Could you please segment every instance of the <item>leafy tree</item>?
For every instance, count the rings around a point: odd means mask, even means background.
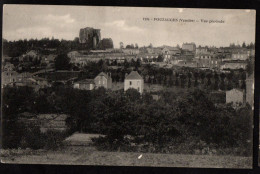
[[[210,73],[209,72],[206,76],[206,77],[208,81],[207,82],[207,86],[210,87],[211,83],[212,74]]]
[[[245,42],[243,42],[242,47],[242,48],[246,48],[246,46]]]
[[[195,72],[194,75],[195,80],[194,85],[194,87],[197,87],[198,85],[198,79],[199,75],[198,72]]]
[[[159,55],[157,59],[158,62],[163,62],[163,56],[161,55]]]
[[[175,85],[178,86],[179,86],[179,82],[178,77],[179,79],[179,75],[176,71],[175,76],[176,79],[175,80]]]
[[[181,82],[181,87],[184,88],[186,81],[187,76],[185,74],[181,74],[180,76]]]
[[[221,81],[220,88],[221,90],[225,90],[226,86],[225,88],[225,81],[226,75],[223,73],[220,74]]]
[[[3,127],[2,129],[3,133],[2,138],[2,147],[5,148],[17,148],[20,146],[20,142],[25,130],[24,126],[19,121],[19,116],[21,113],[30,111],[33,106],[35,93],[34,93],[32,88],[26,87],[6,87],[3,89],[2,118],[2,123]]]
[[[201,83],[202,84],[204,84],[205,74],[206,73],[202,72],[200,73]]]
[[[58,70],[70,70],[71,66],[70,62],[70,58],[65,54],[60,54],[62,55],[58,55],[55,59],[54,61],[55,65],[55,69]]]
[[[188,72],[188,88],[192,87],[191,86],[191,83],[192,73],[190,72]]]
[[[228,84],[227,89],[230,90],[233,88],[232,80],[234,76],[233,70],[232,73],[231,71],[228,75],[227,73]]]
[[[128,99],[133,102],[136,101],[138,101],[139,100],[141,96],[139,92],[135,89],[133,88],[131,88],[127,90],[125,94],[127,98]]]
[[[217,90],[219,89],[219,85],[218,87],[219,83],[219,76],[216,72],[214,75],[214,89]]]

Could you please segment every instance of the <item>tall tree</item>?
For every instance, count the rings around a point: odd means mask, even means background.
[[[205,74],[204,72],[200,72],[201,84],[204,84]]]
[[[188,72],[188,88],[192,87],[191,86],[191,83],[192,73],[190,72]]]
[[[232,70],[231,72],[227,74],[228,83],[227,88],[229,90],[231,90],[233,87],[232,78],[233,80],[234,74]]]
[[[177,71],[175,74],[175,86],[179,86],[179,73]]]
[[[198,72],[194,72],[194,76],[195,80],[194,83],[194,87],[197,87],[198,85],[198,79],[199,75]]]
[[[220,88],[221,90],[225,90],[225,81],[226,75],[223,73],[220,74],[221,81]]]
[[[208,73],[206,76],[206,77],[208,81],[207,82],[207,86],[210,87],[211,85],[211,83],[212,73]]]
[[[57,70],[70,70],[71,66],[70,62],[70,58],[66,55],[68,54],[61,54],[57,56],[54,61],[56,71]]]
[[[217,90],[219,89],[219,77],[218,73],[215,73],[214,76],[214,89]]]

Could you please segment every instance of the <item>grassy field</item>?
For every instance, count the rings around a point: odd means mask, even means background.
[[[224,168],[252,168],[252,157],[225,156],[203,155],[192,155],[174,154],[148,153],[126,152],[109,152],[99,151],[94,148],[91,144],[91,137],[96,137],[99,135],[79,134],[77,133],[66,139],[65,142],[67,142],[67,146],[59,150],[55,151],[37,150],[33,151],[29,149],[23,150],[1,150],[1,161],[5,163],[32,164],[45,164],[90,165],[123,166],[145,166],[168,167],[179,167]]]

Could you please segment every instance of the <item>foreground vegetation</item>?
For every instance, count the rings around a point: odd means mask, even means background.
[[[141,95],[134,89],[128,90],[126,93],[121,90],[117,91],[108,91],[103,88],[91,91],[76,90],[68,87],[59,86],[44,89],[36,93],[30,88],[26,87],[6,87],[3,91],[3,148],[25,148],[27,147],[35,149],[44,148],[57,148],[65,137],[74,132],[96,133],[105,135],[106,136],[93,139],[95,145],[99,150],[118,151],[131,151],[163,153],[214,154],[228,154],[250,156],[252,151],[252,112],[250,106],[242,106],[237,109],[232,108],[230,104],[220,103],[216,104],[212,99],[211,93],[197,89],[186,89],[183,93],[171,91],[159,91],[159,100],[153,100],[152,96],[148,93]],[[67,133],[58,133],[48,132],[44,134],[39,131],[39,128],[32,126],[24,128],[19,122],[19,113],[28,112],[37,114],[44,113],[64,113],[69,115],[66,122],[69,129]]]

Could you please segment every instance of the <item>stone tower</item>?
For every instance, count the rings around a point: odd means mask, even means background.
[[[79,36],[79,42],[83,44],[86,44],[88,48],[93,49],[95,49],[100,42],[101,40],[101,34],[100,29],[96,29],[89,27],[84,28],[80,29]]]

